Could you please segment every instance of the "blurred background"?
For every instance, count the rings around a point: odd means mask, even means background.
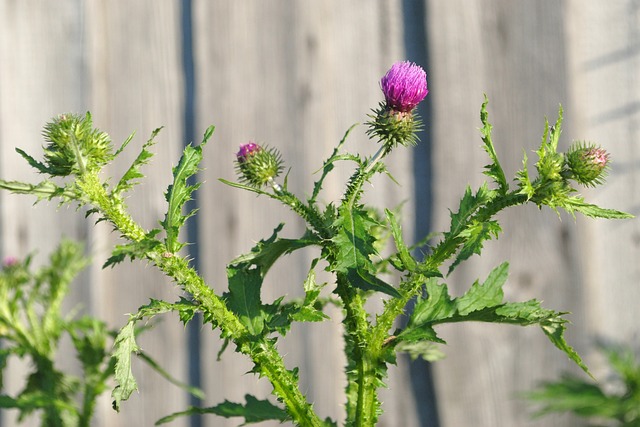
[[[482,168],[488,161],[481,147],[479,109],[486,93],[496,148],[508,177],[521,168],[522,157],[538,147],[546,118],[555,121],[560,103],[565,111],[562,151],[576,139],[598,142],[610,152],[614,161],[605,187],[584,192],[588,201],[638,215],[640,201],[640,0],[589,2],[575,0],[323,1],[164,1],[0,0],[0,178],[35,182],[38,178],[13,149],[17,146],[39,158],[42,126],[52,117],[63,112],[93,112],[94,125],[109,133],[117,147],[133,130],[137,136],[110,172],[118,177],[154,128],[163,126],[146,179],[129,200],[135,218],[150,229],[165,215],[164,193],[185,142],[198,142],[207,125],[217,125],[213,140],[207,147],[196,203],[200,210],[187,232],[196,266],[215,290],[225,289],[225,264],[267,236],[283,220],[285,236],[300,236],[304,224],[273,202],[223,185],[216,178],[234,179],[233,158],[240,144],[253,140],[279,148],[290,170],[289,189],[300,195],[309,194],[317,170],[350,125],[367,121],[367,114],[382,98],[378,80],[395,61],[408,59],[426,68],[430,93],[419,110],[426,124],[419,147],[394,151],[386,164],[401,186],[383,178],[374,181],[367,200],[382,208],[403,204],[406,240],[415,242],[431,231],[447,230],[450,208],[455,210],[467,184],[476,187],[483,181]],[[607,372],[593,345],[598,337],[638,346],[640,297],[640,233],[638,221],[593,221],[526,206],[501,213],[502,239],[486,244],[482,259],[473,257],[447,280],[456,296],[505,259],[512,267],[505,291],[508,300],[542,299],[546,308],[572,312],[567,337],[598,378]],[[578,426],[583,424],[568,415],[531,420],[531,409],[518,395],[575,367],[549,343],[540,329],[462,323],[442,330],[447,358],[432,365],[401,358],[383,395],[385,412],[380,426],[462,427]],[[77,280],[67,305],[95,315],[117,328],[150,297],[175,300],[180,292],[145,263],[125,263],[112,270],[99,269],[117,238],[106,224],[95,225],[73,209],[4,193],[0,193],[0,255],[22,257],[36,250],[41,263],[64,235],[84,241],[95,264]],[[219,335],[194,323],[185,329],[176,317],[168,317],[142,338],[141,346],[175,376],[204,388],[208,407],[226,400],[243,401],[245,392],[267,397],[270,384],[247,373],[251,364],[228,351],[218,363]],[[340,314],[334,310],[332,322],[295,328],[281,345],[288,366],[300,366],[302,387],[322,416],[343,417]],[[99,404],[95,426],[145,426],[194,402],[139,363],[135,366],[140,392],[124,403],[120,415],[112,412],[108,392]],[[264,289],[267,299],[281,295],[298,296],[314,252],[295,253],[277,264]],[[378,149],[358,126],[347,143],[349,151],[370,155]],[[351,169],[345,165],[327,184],[323,196],[327,201],[339,196]],[[240,421],[211,417],[175,420],[174,426],[233,426]],[[28,366],[10,365],[3,392],[16,391]],[[1,426],[15,426],[11,411],[3,413]]]

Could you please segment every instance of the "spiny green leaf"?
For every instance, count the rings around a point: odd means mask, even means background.
[[[498,234],[502,231],[500,226],[496,220],[489,220],[483,222],[471,221],[465,230],[460,233],[459,237],[463,238],[464,242],[455,260],[449,267],[448,274],[450,274],[461,262],[466,260],[474,254],[480,255],[483,247],[483,242],[498,237]]]
[[[0,188],[7,190],[15,194],[29,194],[37,197],[37,202],[45,199],[47,200],[51,200],[58,197],[61,198],[61,203],[68,203],[75,200],[80,201],[81,197],[75,187],[70,184],[64,187],[59,186],[50,181],[46,180],[36,184],[25,183],[16,181],[8,181],[0,180]]]
[[[259,268],[249,268],[230,265],[227,268],[227,274],[229,286],[229,292],[222,296],[226,300],[228,308],[234,312],[252,335],[259,335],[263,332],[266,314],[263,307],[260,294],[263,279]]]
[[[339,217],[335,224],[338,230],[333,240],[338,252],[335,257],[335,261],[332,267],[336,272],[345,274],[351,285],[364,290],[379,291],[394,297],[400,297],[399,292],[393,287],[375,276],[373,263],[371,257],[377,255],[374,245],[376,241],[371,230],[380,225],[371,215],[371,213],[358,207],[352,209],[343,204],[339,209]]]
[[[611,209],[602,208],[596,205],[586,203],[582,197],[575,196],[566,198],[564,202],[561,206],[563,208],[568,212],[573,215],[576,211],[581,213],[586,216],[594,218],[617,219],[625,219],[634,218],[633,215],[623,212]]]
[[[180,229],[187,219],[195,214],[195,210],[183,215],[182,210],[186,202],[191,200],[191,194],[200,187],[200,182],[189,186],[188,179],[199,171],[199,165],[202,159],[202,149],[206,144],[212,135],[215,128],[212,126],[207,129],[200,145],[196,146],[189,145],[184,149],[183,154],[178,164],[173,170],[173,182],[168,188],[165,196],[168,203],[168,209],[164,220],[160,222],[166,233],[166,245],[168,250],[173,253],[178,251],[185,245],[178,242],[178,237]]]
[[[533,186],[529,177],[528,168],[527,161],[528,163],[528,158],[525,151],[523,154],[523,166],[522,170],[518,171],[516,175],[519,183],[520,193],[526,195],[529,200],[534,196],[535,192],[535,188]]]
[[[480,118],[483,125],[481,129],[482,137],[484,144],[484,148],[493,163],[485,166],[485,174],[493,179],[498,186],[498,189],[501,194],[505,194],[510,190],[503,170],[499,162],[491,137],[492,126],[489,122],[487,109],[488,99],[486,95],[481,108]]]
[[[475,311],[501,304],[504,296],[502,288],[508,277],[508,270],[509,264],[505,262],[493,269],[483,284],[481,286],[477,280],[464,295],[456,300],[456,308],[458,313],[463,316]]]
[[[324,180],[328,174],[334,167],[334,163],[339,160],[343,160],[347,159],[352,160],[353,158],[348,155],[338,155],[339,151],[345,143],[348,136],[351,132],[357,125],[357,123],[351,126],[346,132],[341,140],[338,144],[334,149],[331,155],[324,163],[322,169],[322,174],[319,180],[314,183],[314,189],[312,195],[309,199],[309,205],[312,205],[316,200],[322,187]]]
[[[121,402],[128,399],[133,391],[137,390],[137,384],[134,376],[131,370],[131,357],[132,353],[138,354],[140,350],[136,343],[136,331],[135,326],[138,321],[144,318],[150,318],[156,315],[174,311],[193,310],[194,304],[183,299],[177,303],[170,303],[165,301],[152,299],[149,304],[140,307],[136,313],[130,316],[128,323],[122,328],[116,337],[114,344],[113,358],[115,359],[115,380],[117,385],[112,392],[113,408],[118,412]]]
[[[160,246],[161,242],[152,237],[160,230],[153,230],[147,233],[147,238],[137,242],[133,242],[122,245],[116,245],[111,255],[103,265],[102,268],[112,267],[128,258],[131,260],[145,258],[146,254],[154,250]]]
[[[404,270],[411,271],[416,271],[418,265],[414,258],[413,258],[404,242],[401,228],[396,218],[394,213],[387,209],[385,209],[386,216],[391,228],[391,232],[395,242],[398,253],[398,257]]]
[[[502,287],[506,280],[508,268],[508,263],[504,263],[494,269],[482,285],[477,282],[461,297],[453,299],[449,296],[446,285],[438,285],[436,279],[426,280],[427,299],[419,298],[409,319],[407,326],[397,337],[398,342],[406,341],[411,342],[422,340],[437,342],[443,342],[436,334],[433,328],[438,324],[471,321],[512,324],[524,326],[538,324],[553,344],[584,370],[590,373],[578,355],[566,342],[564,338],[565,324],[567,320],[562,317],[565,313],[545,309],[541,307],[539,301],[533,300],[517,303],[503,303]]]
[[[122,177],[113,191],[113,195],[120,195],[124,192],[130,190],[136,184],[136,180],[144,176],[140,170],[141,166],[148,164],[153,155],[154,154],[147,149],[156,143],[155,138],[161,130],[163,128],[157,128],[152,133],[148,141],[143,146],[141,151],[126,172]],[[133,133],[118,151],[116,155],[125,147],[133,136]]]
[[[458,212],[454,213],[451,213],[451,222],[450,231],[445,233],[445,236],[457,236],[467,228],[469,220],[477,211],[481,207],[491,201],[494,195],[487,187],[486,183],[484,183],[478,190],[475,195],[473,195],[470,187],[466,188],[464,196],[461,200]]]
[[[259,241],[257,245],[252,248],[250,253],[239,256],[230,263],[236,265],[242,264],[259,266],[263,278],[276,260],[282,256],[293,252],[296,250],[312,245],[317,245],[321,242],[307,229],[303,236],[298,239],[288,239],[278,238],[277,235],[282,229],[285,223],[281,223],[274,229],[273,233],[268,239]]]
[[[226,418],[237,417],[242,417],[246,420],[242,425],[261,422],[269,420],[274,420],[282,422],[287,421],[289,417],[285,410],[273,404],[267,400],[260,400],[250,394],[245,395],[246,404],[236,403],[225,400],[225,402],[213,407],[204,408],[198,407],[191,407],[185,411],[175,413],[162,418],[156,422],[157,426],[174,420],[181,416],[185,416],[201,414],[215,414]]]
[[[120,331],[114,343],[114,352],[113,356],[116,360],[115,369],[115,380],[117,385],[112,392],[112,405],[115,410],[119,412],[121,402],[128,399],[133,392],[138,389],[137,383],[131,369],[131,353],[140,351],[136,343],[134,328],[135,322],[129,321]]]

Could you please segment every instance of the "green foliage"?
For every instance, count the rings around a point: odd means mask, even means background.
[[[574,350],[566,342],[563,335],[566,320],[561,317],[565,314],[542,308],[539,302],[535,300],[519,303],[504,302],[502,288],[508,277],[508,264],[504,263],[492,270],[482,285],[477,280],[462,297],[451,299],[446,284],[438,284],[436,279],[431,279],[426,282],[427,297],[418,300],[406,328],[397,336],[397,340],[410,342],[427,341],[445,343],[435,332],[434,326],[446,323],[455,323],[465,321],[477,321],[493,323],[504,323],[525,326],[538,324],[555,346],[567,354],[567,356],[588,373],[588,369]]]
[[[178,303],[170,303],[160,300],[152,299],[148,304],[140,307],[136,313],[130,316],[126,325],[118,332],[113,345],[114,349],[112,357],[115,363],[114,379],[117,385],[112,392],[112,407],[119,412],[121,402],[127,400],[133,392],[137,390],[138,386],[132,371],[132,354],[136,354],[151,367],[174,384],[199,397],[203,396],[202,392],[195,388],[191,387],[171,378],[154,360],[142,352],[136,341],[137,331],[135,327],[137,322],[145,318],[150,319],[157,315],[176,311],[185,325],[200,309],[196,304],[182,298]]]
[[[20,422],[30,414],[38,412],[43,426],[89,426],[96,397],[106,390],[106,383],[113,373],[113,366],[106,348],[111,333],[103,322],[89,317],[76,318],[65,316],[61,313],[61,305],[72,281],[88,262],[82,255],[82,246],[64,240],[51,255],[49,264],[34,272],[30,267],[31,257],[21,262],[7,264],[0,273],[0,336],[3,348],[0,357],[0,366],[4,371],[10,358],[15,357],[28,360],[33,369],[26,378],[24,387],[15,397],[7,394],[0,395],[0,407],[18,409]],[[61,339],[65,334],[69,335],[84,374],[78,377],[61,371],[54,365]]]
[[[184,224],[187,219],[195,214],[195,210],[183,215],[182,210],[184,206],[191,198],[191,194],[200,187],[200,183],[189,184],[188,179],[199,171],[199,165],[202,159],[202,149],[213,134],[215,127],[211,126],[206,131],[200,145],[196,146],[189,145],[185,148],[182,156],[178,164],[173,170],[173,183],[169,186],[165,195],[168,205],[168,209],[164,220],[160,222],[163,228],[166,232],[166,238],[165,242],[168,251],[172,253],[178,252],[184,245],[178,242],[178,238],[180,229]]]
[[[570,412],[581,417],[587,418],[593,426],[601,425],[605,422],[609,425],[628,427],[635,427],[640,426],[640,363],[631,349],[620,346],[613,346],[602,348],[615,374],[602,383],[595,383],[567,373],[559,380],[544,383],[534,391],[524,394],[530,401],[538,407],[536,416],[559,412]]]
[[[486,94],[481,109],[480,117],[483,126],[481,129],[482,139],[484,143],[484,148],[491,160],[491,163],[485,167],[485,174],[493,179],[498,186],[498,190],[503,196],[510,190],[503,170],[499,162],[498,157],[493,144],[491,136],[492,125],[488,122],[488,114],[487,110],[488,100]]]
[[[123,198],[144,177],[140,169],[153,158],[150,150],[160,129],[156,129],[114,187],[100,177],[101,168],[121,154],[133,138],[132,134],[113,155],[108,135],[92,127],[91,117],[65,115],[53,120],[45,129],[44,163],[18,149],[18,153],[38,172],[54,176],[70,175],[65,184],[45,180],[36,184],[0,180],[0,187],[16,193],[85,206],[87,215],[95,213],[121,235],[123,242],[115,247],[103,267],[112,267],[128,258],[145,260],[167,275],[185,296],[175,303],[154,299],[130,316],[126,325],[116,335],[95,319],[67,320],[57,315],[67,285],[76,271],[63,250],[50,267],[35,275],[13,272],[14,296],[0,286],[0,333],[16,346],[0,349],[0,367],[6,367],[9,356],[32,357],[36,368],[20,396],[0,396],[0,406],[20,408],[25,414],[41,408],[49,425],[88,425],[95,397],[104,390],[107,378],[114,377],[113,406],[116,410],[138,387],[132,368],[134,354],[168,380],[202,398],[201,392],[176,380],[137,345],[138,321],[173,311],[184,324],[197,318],[219,330],[224,348],[231,343],[254,364],[251,372],[268,379],[282,408],[247,395],[245,404],[227,402],[210,408],[191,408],[161,419],[162,424],[182,415],[213,413],[224,416],[241,416],[247,424],[267,420],[288,420],[307,427],[335,425],[331,420],[321,420],[300,389],[298,368],[288,369],[276,347],[279,337],[286,335],[294,322],[318,322],[329,318],[322,310],[330,302],[342,309],[345,332],[347,426],[374,426],[382,409],[378,394],[398,351],[429,360],[440,359],[443,340],[435,331],[439,324],[471,321],[540,326],[550,341],[586,372],[586,366],[565,340],[565,313],[544,309],[537,300],[513,303],[504,300],[503,288],[507,279],[507,262],[495,268],[484,282],[475,281],[462,296],[453,299],[440,279],[472,256],[481,254],[487,240],[497,238],[502,229],[495,218],[501,210],[529,202],[588,216],[619,219],[632,217],[625,213],[588,204],[572,186],[580,160],[557,152],[562,120],[562,109],[554,127],[546,124],[536,163],[537,177],[530,177],[525,154],[522,170],[515,175],[517,190],[510,189],[493,143],[485,98],[480,115],[483,146],[490,161],[483,172],[493,181],[474,190],[468,187],[439,242],[431,247],[429,238],[414,246],[406,245],[398,215],[387,208],[381,216],[378,209],[363,204],[364,184],[380,172],[392,178],[382,160],[392,149],[416,143],[419,120],[412,111],[393,114],[381,107],[376,111],[367,133],[382,140],[383,146],[371,158],[343,152],[351,127],[321,167],[321,173],[305,203],[287,188],[287,177],[276,183],[282,164],[276,150],[262,152],[272,157],[250,165],[248,157],[238,167],[241,183],[220,180],[226,184],[275,200],[293,210],[305,223],[305,232],[298,238],[281,238],[281,223],[267,239],[260,240],[249,253],[241,255],[227,265],[228,291],[219,296],[179,253],[185,244],[179,241],[180,232],[195,210],[182,213],[200,183],[194,181],[203,158],[203,149],[215,129],[208,127],[199,146],[187,146],[173,172],[173,181],[164,194],[169,205],[158,229],[145,230],[130,216]],[[268,303],[262,301],[262,287],[273,264],[293,251],[314,246],[320,254],[311,261],[300,299],[285,300],[283,295]],[[67,332],[78,352],[85,378],[71,378],[55,369],[51,357],[63,332]],[[346,184],[342,198],[319,206],[318,199],[327,176],[343,160],[356,168]],[[323,286],[315,281],[319,261],[334,280],[333,295],[322,297]],[[384,297],[384,308],[374,316],[366,310],[367,299]],[[397,285],[386,282],[389,264],[401,272]],[[75,409],[74,393],[84,383],[82,412]],[[398,318],[408,314],[408,323],[402,330],[392,330]],[[26,297],[25,284],[32,282],[38,298]],[[396,252],[382,258],[392,238]],[[411,300],[416,300],[413,313],[404,313]],[[112,357],[105,350],[115,335]],[[418,258],[412,253],[419,246],[424,253]],[[609,156],[598,148],[598,160]],[[163,229],[166,235],[163,241],[156,237]]]
[[[286,411],[266,400],[260,400],[251,395],[245,395],[246,403],[244,404],[231,402],[227,400],[220,404],[213,407],[203,408],[195,407],[191,407],[185,411],[172,414],[162,418],[156,422],[156,425],[164,424],[174,420],[179,417],[200,414],[215,414],[227,418],[238,417],[242,417],[246,420],[242,425],[262,422],[263,421],[274,420],[282,422],[287,421],[289,417]]]
[[[363,290],[379,291],[392,296],[399,296],[398,292],[394,287],[375,276],[375,270],[373,266],[372,257],[378,255],[374,246],[375,240],[369,230],[380,225],[373,217],[370,212],[359,207],[351,209],[346,205],[342,205],[338,210],[339,216],[335,224],[337,232],[332,241],[336,248],[335,261],[331,267],[332,271],[345,275],[351,285]]]

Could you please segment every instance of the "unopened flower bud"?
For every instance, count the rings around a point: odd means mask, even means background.
[[[422,124],[414,109],[428,94],[426,74],[421,67],[413,63],[406,61],[394,64],[381,80],[381,88],[385,97],[385,101],[379,105],[378,109],[373,110],[372,121],[368,122],[369,127],[367,134],[378,137],[384,145],[386,153],[390,151],[397,145],[409,146],[418,143],[417,132],[421,130]]]
[[[276,178],[282,171],[282,162],[280,154],[276,149],[263,147],[253,142],[248,143],[240,146],[239,150],[236,154],[236,169],[241,180],[250,185],[257,187],[261,187]]]
[[[44,149],[45,162],[47,167],[46,172],[54,176],[62,176],[83,174],[86,170],[98,170],[113,158],[112,146],[109,136],[105,133],[92,127],[91,115],[87,113],[84,117],[73,114],[64,114],[59,116],[45,126],[43,136],[49,143]]]
[[[572,146],[566,156],[566,162],[574,180],[584,185],[591,186],[602,184],[607,173],[610,160],[610,155],[603,149],[593,144],[586,144],[579,142]]]

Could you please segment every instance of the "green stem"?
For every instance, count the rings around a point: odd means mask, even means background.
[[[238,318],[191,267],[184,258],[170,254],[170,256],[162,249],[157,248],[147,254],[147,258],[153,262],[160,270],[177,283],[199,303],[205,312],[211,316],[213,323],[221,329],[222,336],[227,337],[236,343],[240,351],[251,358],[261,373],[269,379],[274,388],[274,393],[282,400],[293,420],[301,426],[319,427],[324,425],[299,389],[297,380],[292,372],[287,370],[282,359],[273,343],[265,339],[251,336]],[[128,239],[138,242],[146,238],[146,233],[121,207],[114,198],[109,196],[96,174],[88,173],[78,179],[78,184],[82,191],[101,212]]]
[[[464,219],[456,230],[446,235],[445,239],[438,244],[430,255],[423,261],[421,271],[437,271],[445,261],[452,257],[464,241],[460,234],[472,220],[483,222],[487,221],[501,210],[509,207],[526,203],[528,200],[526,195],[514,191],[503,196],[499,196]],[[386,304],[383,313],[378,317],[378,321],[372,332],[372,345],[382,346],[396,318],[402,314],[408,302],[414,297],[419,294],[428,276],[420,273],[410,273],[400,287],[401,298],[392,299]]]

